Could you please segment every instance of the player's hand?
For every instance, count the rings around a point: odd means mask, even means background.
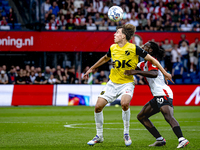
[[[114,69],[115,67],[115,62],[114,60],[111,64],[113,67]]]
[[[130,69],[132,70],[125,70],[124,74],[127,75],[136,75],[137,74],[136,70]]]
[[[91,67],[84,75],[83,77],[84,79],[88,79],[89,77],[89,75],[92,71]]]
[[[163,76],[165,76],[165,80],[168,85],[168,80],[170,80],[174,85],[174,82],[173,82],[171,74],[167,73],[167,74]]]

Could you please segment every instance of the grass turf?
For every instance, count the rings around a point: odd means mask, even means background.
[[[90,150],[103,150],[128,149],[141,150],[152,149],[150,150],[159,149],[167,150],[176,149],[178,141],[169,125],[164,119],[161,113],[155,115],[150,118],[167,142],[166,146],[160,147],[147,147],[151,144],[156,141],[151,134],[140,124],[136,117],[142,107],[140,106],[131,106],[131,112],[130,135],[133,143],[130,147],[126,147],[123,140],[123,126],[121,116],[121,108],[112,106],[104,108],[104,142],[100,144],[99,143],[94,146],[88,146],[87,142],[93,138],[96,133],[94,119],[94,107],[77,106],[69,107],[58,107],[48,106],[42,107],[0,107],[0,149],[3,150],[19,150],[17,149],[35,150],[39,149],[44,150],[49,149],[66,150],[81,150],[85,149]],[[183,149],[200,150],[200,107],[196,106],[192,107],[188,106],[184,107],[176,106],[174,110],[174,115],[180,125],[184,135],[191,143]]]

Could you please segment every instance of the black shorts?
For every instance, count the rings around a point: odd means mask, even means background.
[[[160,108],[165,105],[169,105],[169,106],[173,107],[173,103],[172,105],[173,101],[174,100],[170,98],[165,96],[156,96],[151,100],[149,102],[151,106],[156,112],[160,112]]]

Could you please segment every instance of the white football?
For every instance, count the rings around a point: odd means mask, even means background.
[[[123,10],[118,6],[113,6],[109,9],[108,14],[109,19],[115,22],[116,22],[120,21],[123,17]]]

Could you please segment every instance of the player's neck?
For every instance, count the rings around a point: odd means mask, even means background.
[[[119,46],[119,47],[123,47],[127,42],[127,40],[123,40],[117,43]]]

